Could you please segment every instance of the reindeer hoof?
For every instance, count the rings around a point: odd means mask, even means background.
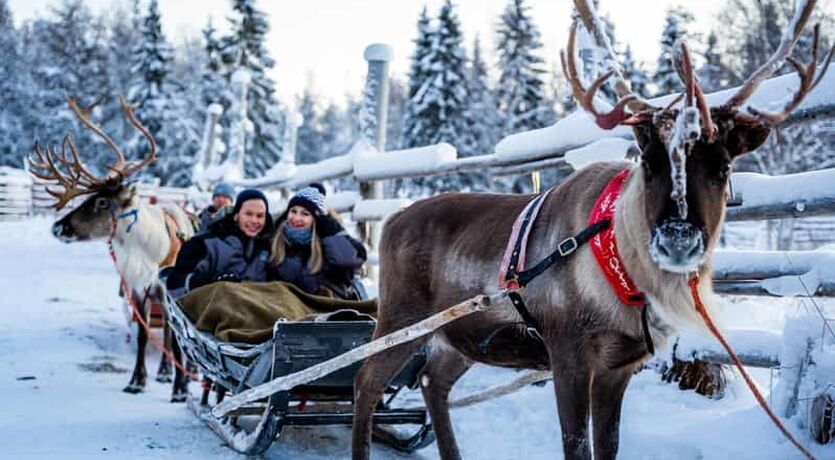
[[[185,403],[187,400],[188,395],[183,393],[181,394],[173,394],[170,401],[172,403]]]
[[[128,384],[123,390],[123,392],[131,394],[136,394],[144,392],[144,387],[139,385],[133,384]]]
[[[170,374],[158,374],[155,379],[157,382],[164,383],[169,383],[173,382],[173,380]]]

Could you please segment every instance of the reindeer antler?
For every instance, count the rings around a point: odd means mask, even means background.
[[[692,61],[689,50],[684,40],[680,39],[674,46],[675,51],[673,57],[674,66],[685,88],[685,105],[690,107],[697,106],[699,111],[700,117],[706,137],[709,141],[714,138],[716,131],[711,116],[709,107],[706,102],[703,92],[699,84],[692,65]]]
[[[782,36],[780,45],[771,57],[745,81],[738,91],[722,107],[729,110],[737,110],[754,93],[761,83],[767,79],[787,61],[797,70],[801,83],[791,100],[786,104],[781,112],[768,114],[752,108],[748,109],[758,121],[771,125],[776,125],[784,121],[794,109],[796,109],[808,94],[821,80],[826,71],[835,51],[835,47],[830,49],[823,64],[821,72],[816,76],[819,41],[819,26],[815,25],[811,62],[806,66],[790,55],[804,28],[815,6],[816,0],[807,0],[798,7],[789,26]]]
[[[62,151],[59,157],[55,146],[50,146],[45,154],[41,149],[40,144],[36,141],[34,145],[34,154],[36,158],[31,154],[26,159],[32,168],[29,172],[38,178],[61,186],[63,190],[57,191],[47,187],[46,191],[57,200],[53,206],[58,211],[74,198],[83,195],[94,193],[104,186],[107,181],[96,177],[87,170],[79,159],[69,134],[66,134],[62,142]],[[67,158],[67,149],[71,151],[72,159]],[[62,172],[57,163],[62,165],[66,172]]]
[[[130,123],[145,137],[149,144],[149,150],[144,159],[139,162],[134,164],[128,163],[122,170],[122,177],[125,178],[140,170],[152,162],[156,159],[156,143],[152,135],[148,130],[136,117],[133,111],[136,106],[127,103],[123,95],[120,95],[120,103],[127,116]]]
[[[577,29],[578,25],[576,20],[572,24],[567,51],[561,51],[560,55],[564,73],[572,88],[572,92],[579,105],[585,110],[593,115],[598,126],[604,129],[611,129],[621,124],[631,125],[642,122],[650,112],[658,109],[631,92],[630,86],[623,76],[602,24],[592,6],[586,0],[575,0],[575,5],[586,29],[594,39],[598,47],[605,51],[607,60],[611,63],[611,70],[597,78],[587,90],[583,87],[582,79],[577,71],[575,60],[575,46]],[[615,78],[614,86],[617,94],[620,99],[612,110],[606,113],[599,113],[594,106],[594,96],[597,91],[611,77]],[[633,113],[627,113],[627,108]]]
[[[594,105],[594,96],[599,89],[617,70],[612,70],[597,78],[587,90],[583,86],[580,75],[577,71],[575,59],[575,46],[577,26],[576,20],[572,25],[568,42],[568,51],[561,50],[560,57],[564,73],[571,86],[573,95],[578,104],[585,110],[594,116],[596,124],[603,129],[611,129],[621,124],[636,124],[643,120],[642,114],[633,115],[626,112],[627,106],[640,100],[635,94],[628,94],[621,98],[613,109],[606,113],[599,113]]]
[[[62,187],[61,192],[47,188],[47,192],[56,198],[55,209],[60,210],[71,200],[76,197],[97,192],[106,186],[118,185],[126,178],[156,159],[156,143],[147,128],[136,118],[131,105],[120,94],[120,103],[129,121],[149,141],[150,149],[145,158],[138,162],[128,162],[120,148],[100,127],[89,118],[93,108],[98,102],[88,107],[80,107],[74,98],[68,98],[67,102],[70,108],[84,125],[98,135],[115,152],[117,161],[108,168],[113,172],[106,177],[99,177],[90,172],[83,164],[69,134],[64,137],[59,155],[55,146],[48,147],[45,154],[36,140],[34,147],[34,152],[26,158],[32,168],[30,172],[38,178]]]

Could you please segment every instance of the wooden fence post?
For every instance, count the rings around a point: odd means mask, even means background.
[[[390,46],[383,44],[371,44],[364,50],[364,57],[368,62],[368,70],[363,100],[361,119],[361,129],[366,140],[380,152],[385,151],[389,85],[388,73],[389,69],[389,62],[392,58],[392,50]],[[376,252],[380,236],[381,226],[380,222],[365,222],[358,226],[364,242],[372,252]],[[383,199],[383,181],[371,181],[359,183],[360,192],[362,199]]]

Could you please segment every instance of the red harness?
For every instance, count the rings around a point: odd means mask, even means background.
[[[590,215],[589,225],[593,225],[603,220],[607,220],[612,223],[608,228],[597,234],[591,240],[591,247],[598,264],[618,297],[624,303],[631,306],[643,306],[646,302],[643,294],[637,288],[629,276],[618,251],[614,230],[614,217],[617,200],[623,188],[629,173],[629,168],[616,175],[598,198]]]

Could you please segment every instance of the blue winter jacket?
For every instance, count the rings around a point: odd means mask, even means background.
[[[330,289],[337,297],[348,299],[355,299],[357,295],[353,288],[353,278],[366,259],[366,252],[362,244],[352,238],[345,231],[321,239],[324,256],[323,267],[317,274],[312,274],[308,268],[308,262],[311,251],[309,244],[298,245],[287,242],[285,247],[286,251],[284,260],[276,266],[271,264],[268,273],[269,280],[285,281],[293,284],[309,293],[317,293],[323,287]],[[282,224],[277,225],[280,230]]]

